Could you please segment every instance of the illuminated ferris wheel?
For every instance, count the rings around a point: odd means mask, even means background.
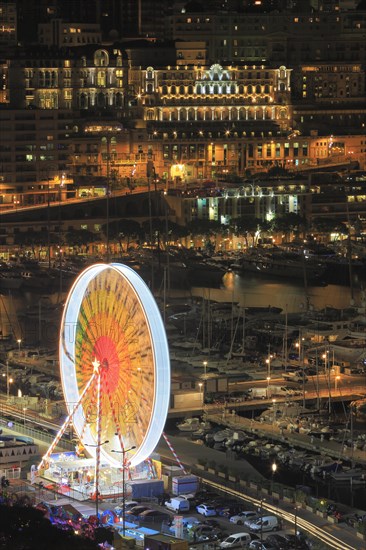
[[[96,459],[97,469],[101,458],[111,466],[119,467],[120,462],[114,451],[123,453],[127,449],[135,449],[129,456],[129,463],[134,466],[147,459],[155,448],[161,435],[167,415],[170,393],[170,364],[166,336],[160,313],[151,292],[137,273],[129,267],[119,264],[96,264],[84,270],[74,283],[65,304],[61,327],[59,348],[61,377],[68,415],[55,440],[43,458],[40,467],[45,464],[68,426],[71,422],[81,442]]]

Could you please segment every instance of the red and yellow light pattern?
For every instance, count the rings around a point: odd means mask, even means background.
[[[93,375],[95,361],[100,364],[100,434],[97,433],[97,382],[93,383],[82,404],[85,419],[95,440],[112,440],[115,433],[119,432],[124,442],[124,446],[140,446],[148,430],[153,411],[155,390],[154,365],[153,351],[145,313],[138,296],[132,291],[128,282],[114,269],[106,269],[89,282],[82,300],[77,320],[75,339],[75,365],[79,394]]]

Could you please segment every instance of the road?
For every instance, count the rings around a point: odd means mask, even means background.
[[[238,489],[237,484],[233,484],[228,481],[220,483],[216,476],[205,472],[202,481],[206,482],[215,490],[231,498],[236,498],[242,503],[245,510],[261,510],[280,517],[284,520],[284,528],[286,532],[294,533],[295,523],[297,528],[310,534],[336,550],[361,550],[360,541],[356,539],[355,531],[346,524],[335,525],[304,509],[295,509],[293,504],[274,500],[267,496],[263,498],[260,493],[248,487]],[[203,456],[217,464],[223,463],[231,469],[235,469],[239,475],[243,476],[246,468],[245,461],[239,461],[228,458],[219,451],[208,448],[180,437],[169,437],[170,441],[183,464],[194,472],[194,464]],[[33,497],[36,502],[44,500],[54,505],[72,503],[82,514],[89,515],[95,513],[95,503],[90,501],[78,502],[68,497],[64,497],[47,490],[36,489],[23,480],[13,480],[12,489],[18,492],[25,492]],[[232,525],[226,518],[220,518],[219,522],[222,529],[229,534],[245,530],[245,527]],[[157,450],[164,462],[165,457],[171,463],[173,458],[164,438],[161,438]],[[99,506],[100,511],[114,508],[120,502],[100,501]],[[250,476],[251,481],[257,479],[260,487],[261,475],[257,473]],[[46,447],[43,442],[38,442],[42,453]],[[202,520],[203,516],[199,516],[193,511],[186,513],[195,516]],[[154,524],[147,524],[151,528],[158,528],[161,526]],[[154,508],[158,507],[157,502],[148,504]],[[264,540],[267,534],[263,536]]]
[[[332,524],[326,520],[302,508],[295,511],[293,503],[286,503],[281,500],[277,502],[271,500],[271,497],[262,497],[255,490],[247,489],[239,489],[228,481],[220,483],[215,475],[209,475],[205,471],[204,475],[212,487],[231,497],[235,497],[245,503],[244,509],[257,509],[262,507],[265,511],[278,516],[287,522],[287,531],[294,530],[295,521],[298,527],[327,544],[332,548],[339,550],[360,550],[362,543],[357,539],[355,531],[343,523],[338,525]],[[182,463],[191,465],[200,457],[204,456],[217,464],[224,462],[230,470],[236,470],[242,477],[243,473],[242,462],[224,457],[222,452],[207,448],[180,437],[170,437],[171,442]],[[171,455],[167,449],[165,441],[161,440],[158,447],[158,453],[171,459]],[[236,527],[236,532],[243,529]],[[257,480],[259,475],[257,472]]]

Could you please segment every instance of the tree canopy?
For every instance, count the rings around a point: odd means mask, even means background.
[[[300,232],[304,230],[307,224],[305,218],[300,215],[296,213],[291,212],[275,216],[273,222],[273,226],[274,230],[282,232],[287,235],[288,233],[295,232]]]
[[[328,217],[314,218],[312,224],[315,231],[326,234],[333,233],[338,233],[342,235],[348,235],[348,231],[347,227],[344,223],[333,218]]]
[[[98,548],[98,543],[75,534],[73,530],[62,530],[52,525],[50,521],[45,517],[43,512],[32,507],[0,505],[0,515],[1,519],[0,532],[0,547],[4,548],[21,549],[31,549],[36,548],[40,550],[69,550],[73,548],[80,550],[93,550]],[[2,546],[5,541],[6,545]]]
[[[249,237],[251,237],[253,246],[256,246],[261,231],[269,231],[271,228],[271,224],[267,222],[253,216],[242,216],[232,220],[232,229],[236,235],[242,235],[245,240],[247,248],[250,246]]]
[[[139,239],[143,232],[140,224],[136,221],[132,219],[126,218],[120,218],[122,219],[110,221],[108,225],[109,239],[118,241],[122,252],[123,250],[123,241],[126,240],[126,246],[127,250],[128,250],[131,239]],[[107,224],[102,225],[102,231],[105,236],[107,233]]]

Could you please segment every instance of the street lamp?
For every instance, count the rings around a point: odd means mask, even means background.
[[[297,514],[298,510],[297,506],[295,506],[294,511],[295,512],[294,517],[294,525],[295,543],[295,550],[297,550]]]
[[[6,374],[7,392],[7,403],[9,400],[10,388],[10,384],[13,383],[13,379],[10,377],[9,376],[9,363],[7,359],[6,364]]]
[[[273,409],[273,425],[275,424],[277,417],[277,416],[276,399],[274,399],[276,398],[272,399]]]
[[[25,407],[23,407],[23,423],[25,428],[26,418],[26,414],[27,408]]]
[[[261,548],[263,545],[263,501],[265,501],[265,499],[263,498],[261,498],[260,505],[260,518],[261,522],[260,527],[260,536]]]
[[[99,524],[99,477],[100,476],[96,475],[94,485],[95,483],[95,488],[96,508],[96,513],[97,521]],[[100,447],[105,444],[109,443],[109,440],[105,440],[105,441],[98,444],[90,444],[84,443],[84,446],[96,448]]]
[[[277,465],[274,461],[271,466],[272,473],[271,484],[271,493],[273,493],[274,483],[274,476],[277,470]]]
[[[202,389],[203,385],[204,384],[200,383],[198,384],[200,393],[201,403],[203,403],[203,393]]]
[[[207,368],[207,363],[208,365],[207,361],[203,361],[204,371],[204,377],[206,380]]]
[[[18,346],[18,350],[20,353],[21,345],[22,340],[21,339],[17,339]]]
[[[267,373],[268,377],[271,377],[271,360],[273,357],[274,356],[270,354],[270,352],[268,353],[268,357],[265,361],[267,365]]]
[[[122,454],[122,505],[123,517],[122,530],[123,538],[125,535],[125,507],[126,491],[125,476],[126,462],[125,457],[128,452],[136,448],[136,446],[133,446],[128,449],[117,450],[113,450],[112,448],[111,452]]]
[[[270,380],[271,380],[270,376],[267,376],[266,381],[267,379],[267,399],[269,399],[269,390]]]
[[[9,400],[10,386],[11,383],[13,383],[13,379],[8,377],[7,380],[7,401]]]

